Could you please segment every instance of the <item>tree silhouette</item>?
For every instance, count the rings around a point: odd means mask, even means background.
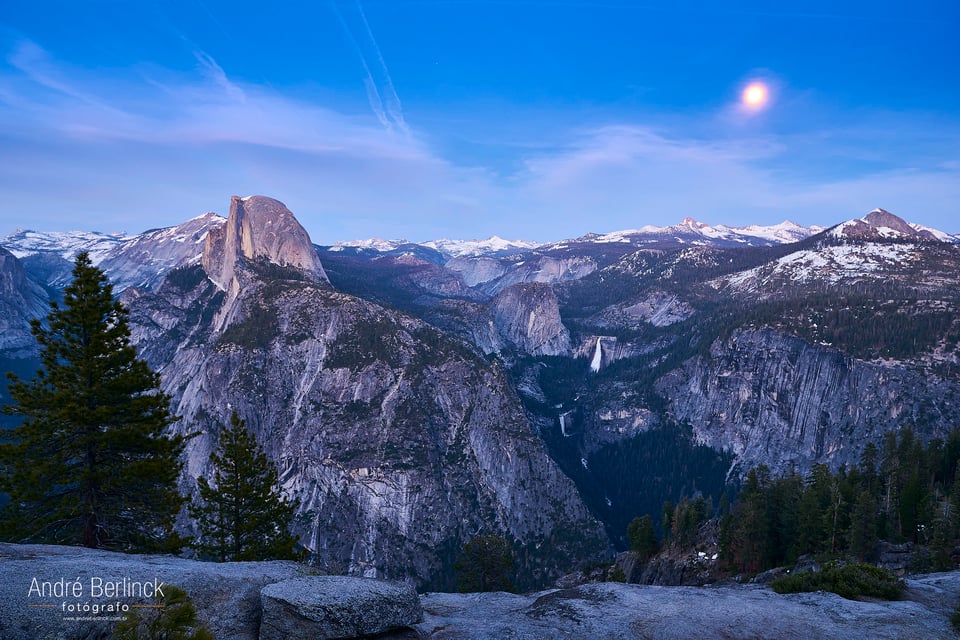
[[[247,432],[245,422],[233,412],[229,427],[221,431],[217,450],[211,454],[210,461],[213,467],[212,485],[204,477],[198,478],[199,500],[191,504],[189,510],[200,530],[200,535],[193,545],[203,555],[222,561],[281,559],[293,559],[296,539],[287,529],[299,502],[286,499],[280,491],[277,471]]]
[[[29,383],[9,374],[12,401],[3,412],[24,419],[20,426],[0,436],[0,488],[11,498],[0,517],[0,535],[11,541],[73,544],[130,551],[179,549],[180,540],[172,531],[173,521],[183,501],[176,488],[184,437],[163,435],[166,427],[178,419],[169,412],[170,397],[158,391],[159,378],[137,354],[130,342],[127,310],[112,297],[112,288],[105,274],[93,265],[87,253],[76,256],[72,283],[65,288],[63,306],[53,303],[45,324],[35,320],[31,329],[40,346],[42,368]]]
[[[631,550],[638,553],[641,561],[645,562],[655,555],[659,549],[659,543],[654,529],[652,517],[648,514],[641,517],[635,517],[630,523],[627,530],[627,538],[630,544]]]
[[[461,592],[513,591],[514,587],[511,578],[514,568],[514,561],[509,543],[503,537],[494,535],[477,536],[464,545],[461,557],[455,565],[458,575],[458,587]]]

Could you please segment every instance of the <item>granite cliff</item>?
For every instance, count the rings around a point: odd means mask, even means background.
[[[154,293],[128,289],[124,301],[131,307],[134,337],[145,359],[162,374],[164,390],[173,396],[181,430],[203,432],[188,444],[186,491],[195,477],[208,471],[208,458],[219,428],[235,410],[279,467],[284,490],[302,502],[293,528],[324,570],[370,576],[405,577],[431,587],[453,586],[451,566],[462,544],[478,533],[499,533],[514,542],[523,559],[525,584],[538,584],[586,558],[603,558],[608,548],[602,530],[583,504],[573,483],[560,472],[525,416],[501,366],[489,363],[423,321],[332,289],[302,227],[275,201],[259,197],[233,201],[227,223],[207,237],[202,264],[174,271]],[[278,228],[294,229],[291,235],[277,233]]]

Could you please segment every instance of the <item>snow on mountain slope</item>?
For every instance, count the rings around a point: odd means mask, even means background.
[[[392,240],[386,240],[379,238],[370,238],[365,240],[343,241],[337,242],[329,248],[329,251],[340,252],[347,248],[366,249],[370,249],[384,253],[392,251],[403,245],[408,244],[408,241],[400,239]]]
[[[84,251],[88,252],[94,264],[102,268],[110,278],[118,292],[129,286],[151,287],[159,283],[168,272],[177,267],[198,262],[208,230],[223,224],[225,219],[213,213],[205,213],[174,227],[155,229],[131,236],[118,233],[82,232],[40,232],[28,230],[19,230],[0,240],[0,244],[20,259],[32,259],[31,268],[38,279],[54,286],[62,286],[68,282],[71,265],[76,255]]]
[[[522,240],[506,240],[495,235],[483,240],[454,240],[442,239],[425,242],[420,244],[427,246],[454,257],[487,255],[501,253],[520,252],[538,247],[540,243]]]
[[[339,242],[330,247],[329,251],[342,251],[347,248],[370,249],[383,253],[394,251],[405,245],[415,244],[433,249],[449,257],[469,257],[521,252],[538,247],[539,243],[522,240],[506,240],[497,236],[492,236],[484,240],[460,240],[440,239],[416,243],[412,243],[406,240],[386,240],[378,238]]]
[[[203,214],[174,227],[150,230],[130,238],[110,249],[102,259],[101,266],[111,279],[116,290],[120,291],[131,286],[151,288],[159,284],[170,271],[181,266],[196,264],[200,261],[208,231],[222,226],[226,220],[213,212]]]
[[[953,236],[937,229],[914,223],[908,223],[911,228],[921,233],[929,233],[942,242],[953,243],[960,243],[960,236]]]
[[[646,225],[640,228],[617,231],[603,234],[588,234],[574,240],[567,240],[540,247],[542,249],[557,249],[566,248],[573,244],[600,243],[624,243],[636,245],[667,244],[683,244],[725,246],[767,246],[797,242],[822,231],[823,227],[816,226],[804,227],[790,221],[771,226],[753,225],[738,227],[723,225],[712,226],[688,217],[676,225],[668,226]]]
[[[130,238],[123,233],[106,233],[81,231],[59,232],[47,232],[19,229],[0,240],[0,245],[12,253],[18,258],[22,258],[40,253],[53,254],[72,262],[76,255],[84,251],[88,252],[94,264],[98,264],[114,248]]]
[[[826,282],[832,284],[857,282],[866,279],[876,279],[891,274],[902,274],[922,260],[922,246],[914,243],[889,243],[867,242],[863,243],[826,246],[798,251],[761,266],[710,281],[713,288],[730,290],[739,293],[771,293],[784,283]]]
[[[922,241],[945,241],[950,237],[946,233],[918,225],[908,223],[901,218],[885,210],[879,208],[873,210],[864,217],[846,221],[830,229],[828,233],[831,237],[846,239],[869,239],[873,240],[886,239],[914,239]]]

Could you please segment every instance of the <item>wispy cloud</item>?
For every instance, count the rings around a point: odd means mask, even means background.
[[[204,75],[216,85],[221,88],[230,99],[240,102],[244,102],[246,97],[242,89],[229,80],[225,72],[210,55],[201,50],[195,50],[194,55],[204,72]]]
[[[607,117],[593,126],[538,128],[539,143],[508,146],[514,169],[463,161],[453,148],[442,153],[426,142],[443,134],[409,128],[391,83],[370,73],[375,117],[290,96],[269,87],[235,80],[210,54],[192,47],[197,65],[188,73],[154,68],[120,69],[107,76],[60,63],[35,42],[21,41],[13,45],[0,68],[0,209],[11,228],[44,219],[46,228],[93,227],[139,231],[141,226],[176,223],[203,210],[224,210],[231,194],[263,193],[284,199],[319,243],[374,235],[422,240],[442,236],[484,237],[494,234],[549,240],[652,223],[675,223],[688,214],[715,223],[772,223],[788,217],[800,223],[831,224],[881,206],[923,224],[958,233],[956,203],[960,201],[960,139],[955,126],[934,126],[936,140],[924,137],[912,114],[888,114],[862,119],[857,126],[779,134],[761,128],[731,127],[720,113],[715,126],[701,113],[696,127],[677,119]],[[858,160],[857,171],[826,170],[837,158]],[[495,131],[497,122],[489,118],[483,126]],[[458,110],[460,119],[482,116]],[[910,167],[896,156],[911,157]]]
[[[651,222],[666,223],[688,215],[716,223],[776,222],[776,218],[793,218],[805,223],[833,224],[881,206],[917,220],[935,224],[933,211],[944,212],[945,203],[960,202],[960,170],[950,162],[909,169],[880,169],[830,177],[809,177],[801,169],[784,170],[780,164],[793,153],[798,140],[769,135],[730,140],[703,140],[678,138],[646,127],[620,125],[581,132],[565,149],[529,159],[522,177],[522,190],[530,199],[530,206],[542,210],[550,207],[556,220],[594,221],[598,213],[616,221],[606,229]],[[957,227],[954,221],[947,230]]]
[[[123,113],[107,101],[77,84],[75,80],[69,79],[75,75],[52,58],[46,50],[30,40],[19,40],[6,58],[9,65],[23,74],[30,82],[52,93],[54,97],[59,96],[72,99],[76,102],[115,116]],[[7,87],[7,93],[12,96],[16,94]]]

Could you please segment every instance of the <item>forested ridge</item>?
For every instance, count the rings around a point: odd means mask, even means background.
[[[925,445],[910,429],[887,433],[880,448],[868,443],[858,464],[833,471],[819,463],[806,476],[795,473],[773,476],[765,465],[748,471],[742,488],[731,508],[719,505],[721,560],[724,567],[735,573],[755,573],[774,567],[792,564],[808,553],[824,559],[875,561],[879,541],[915,543],[914,570],[946,570],[956,568],[955,550],[960,544],[960,429],[953,429],[945,440],[935,439]],[[673,535],[692,526],[674,520]],[[708,516],[701,505],[693,513]]]

